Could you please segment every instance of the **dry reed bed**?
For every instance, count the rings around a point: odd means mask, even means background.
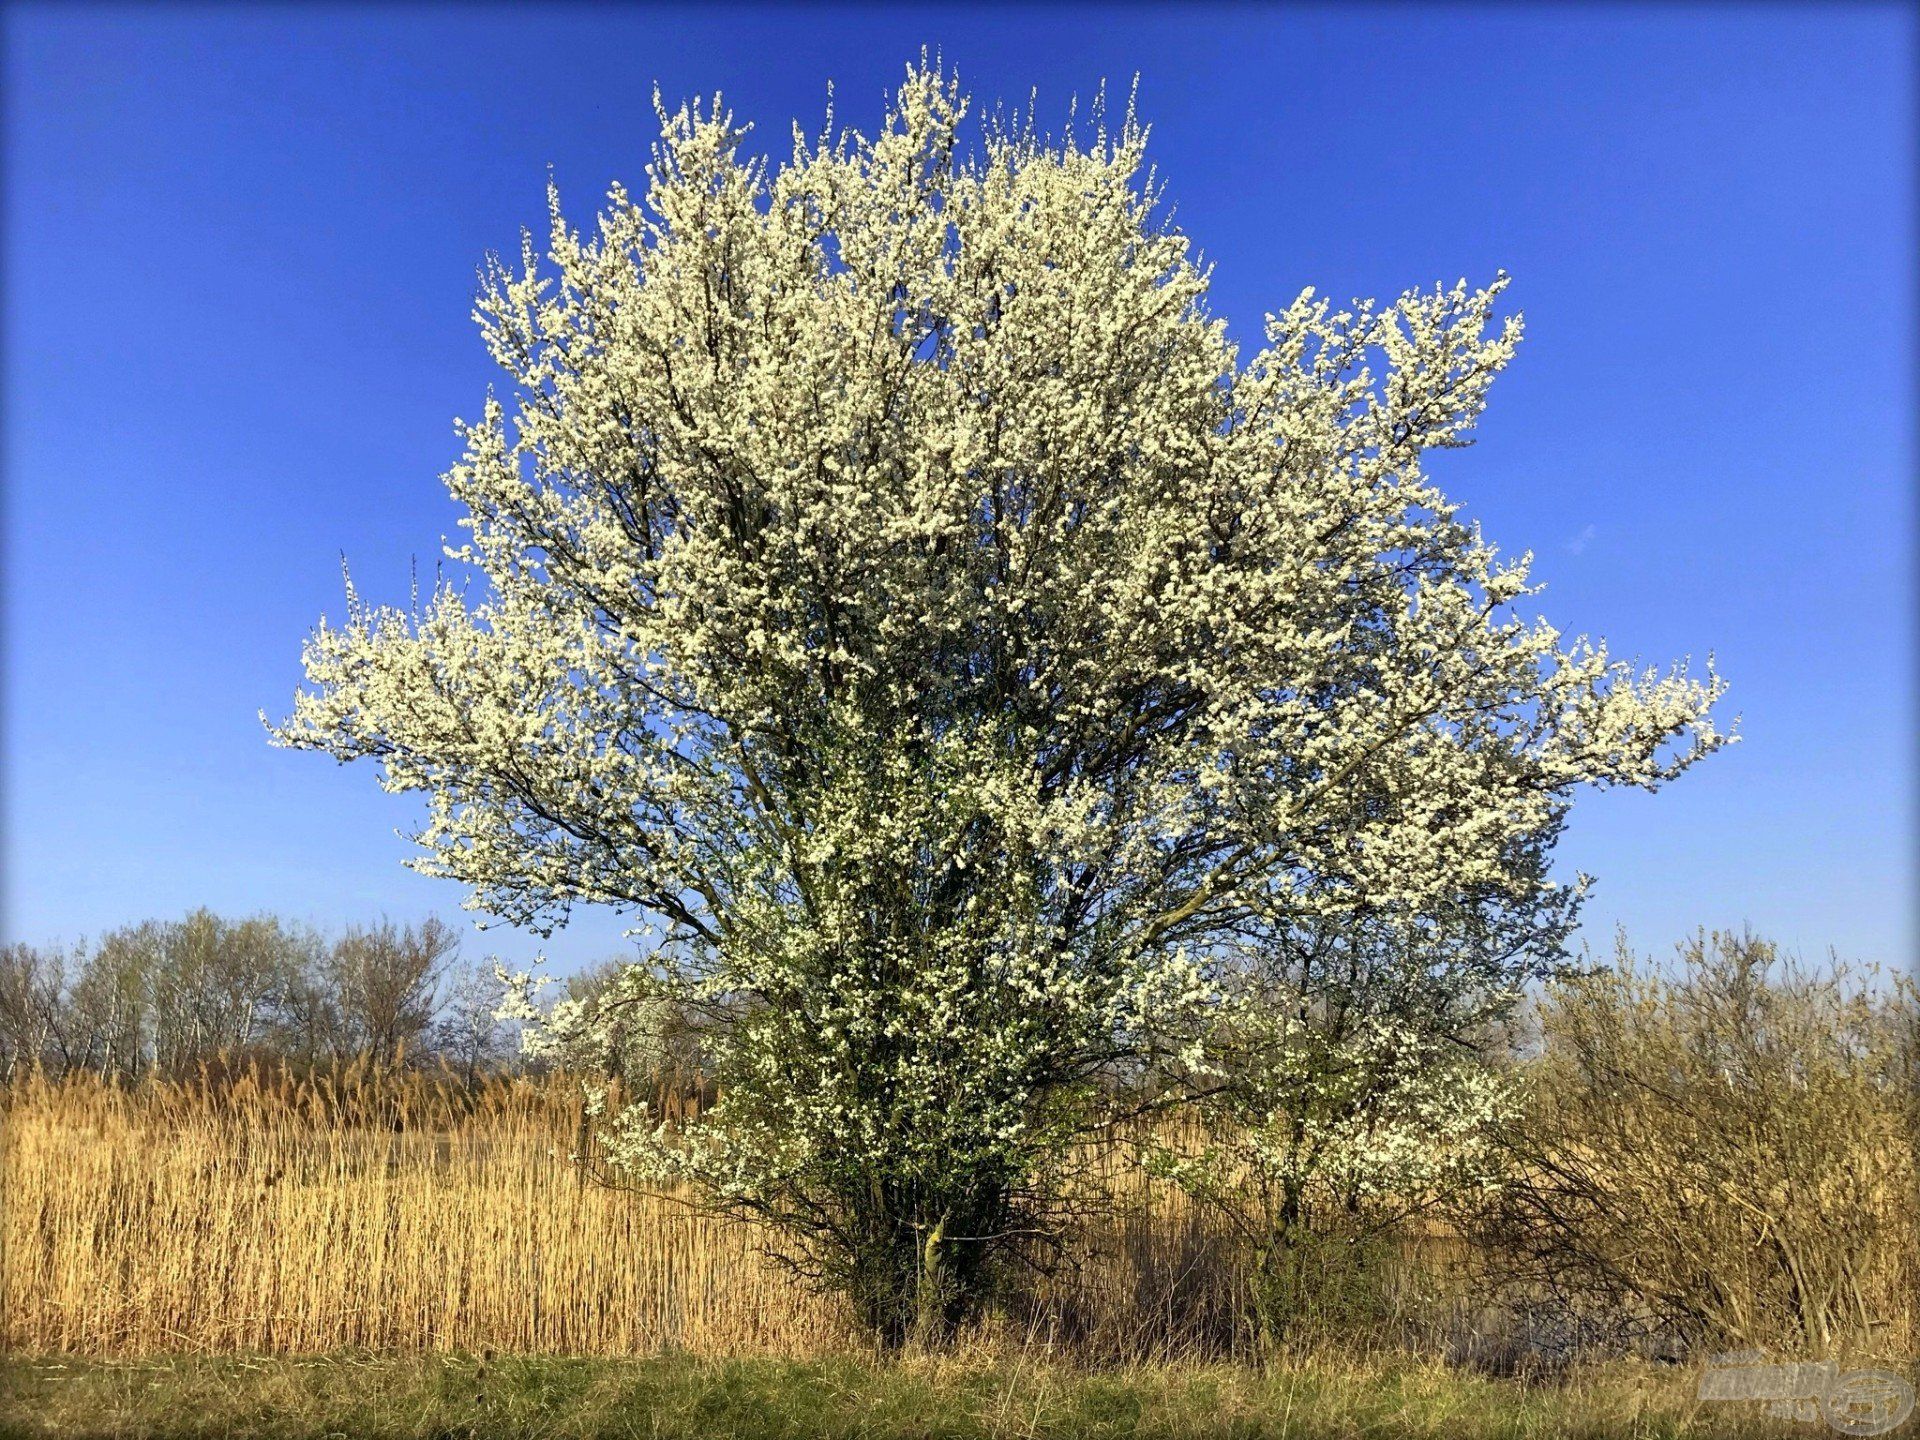
[[[564,1085],[496,1084],[469,1109],[421,1084],[410,1094],[362,1097],[243,1080],[211,1105],[187,1088],[157,1087],[129,1095],[87,1085],[29,1086],[9,1107],[7,1146],[5,1341],[18,1349],[139,1354],[174,1349],[294,1351],[357,1347],[621,1354],[680,1347],[725,1353],[797,1348],[841,1338],[834,1315],[756,1253],[752,1233],[659,1198],[629,1196],[588,1183],[568,1158],[572,1127]]]
[[[764,1255],[753,1227],[705,1216],[682,1202],[598,1187],[569,1157],[585,1140],[578,1087],[565,1080],[500,1079],[472,1088],[430,1072],[381,1077],[362,1070],[306,1079],[253,1070],[122,1090],[85,1076],[0,1087],[4,1148],[0,1152],[0,1343],[23,1352],[137,1356],[166,1352],[312,1352],[347,1348],[620,1356],[682,1350],[705,1356],[817,1356],[860,1346],[838,1305],[806,1289]],[[1146,1181],[1119,1146],[1086,1152],[1098,1189],[1122,1202],[1083,1229],[1064,1269],[1013,1294],[981,1341],[1099,1361],[1221,1357],[1246,1340],[1243,1277],[1214,1223],[1172,1189]],[[1572,1312],[1524,1313],[1525,1289],[1490,1290],[1477,1279],[1488,1256],[1444,1233],[1406,1236],[1367,1269],[1361,1291],[1330,1287],[1325,1318],[1343,1345],[1492,1358],[1556,1344]],[[1916,1312],[1911,1198],[1836,1196],[1890,1217],[1859,1271],[1876,1354],[1911,1354]],[[1894,1143],[1870,1124],[1855,1139],[1876,1157]],[[1726,1257],[1745,1255],[1730,1233]]]
[[[562,1081],[495,1081],[474,1092],[429,1076],[394,1085],[360,1074],[308,1083],[258,1074],[124,1091],[82,1080],[25,1083],[6,1096],[4,1278],[0,1282],[0,1339],[20,1351],[134,1355],[183,1350],[281,1352],[366,1348],[620,1355],[682,1349],[712,1355],[827,1353],[856,1343],[840,1312],[760,1253],[753,1228],[705,1216],[668,1198],[612,1191],[589,1182],[569,1157],[580,1135],[578,1089]],[[1189,1345],[1197,1329],[1230,1327],[1231,1283],[1204,1224],[1175,1196],[1142,1191],[1069,1271],[1028,1298],[1021,1339],[1123,1350]]]

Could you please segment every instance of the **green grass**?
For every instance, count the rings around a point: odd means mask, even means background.
[[[601,1437],[704,1440],[958,1440],[962,1437],[1237,1437],[1343,1437],[1432,1437],[1436,1440],[1489,1440],[1498,1437],[1658,1437],[1806,1435],[1809,1428],[1766,1421],[1756,1407],[1695,1402],[1693,1372],[1612,1366],[1553,1382],[1494,1379],[1424,1366],[1180,1367],[1088,1372],[1042,1363],[701,1361],[677,1356],[634,1360],[334,1355],[308,1358],[171,1357],[134,1361],[95,1361],[61,1357],[0,1359],[0,1437],[107,1437],[395,1440],[507,1440],[597,1440]]]

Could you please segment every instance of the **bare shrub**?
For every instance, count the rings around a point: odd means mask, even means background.
[[[1528,1069],[1525,1104],[1504,1135],[1512,1172],[1477,1223],[1483,1253],[1503,1275],[1616,1336],[1638,1332],[1681,1342],[1768,1345],[1821,1354],[1862,1344],[1905,1352],[1914,1340],[1916,1034],[1920,997],[1912,980],[1840,963],[1811,968],[1752,934],[1717,933],[1683,942],[1671,969],[1655,967],[1620,942],[1613,967],[1553,986],[1539,1011],[1543,1053]]]

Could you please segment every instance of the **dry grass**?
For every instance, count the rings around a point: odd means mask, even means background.
[[[382,1080],[361,1071],[309,1082],[261,1072],[120,1089],[83,1077],[2,1089],[0,1345],[19,1354],[117,1356],[201,1353],[291,1354],[355,1350],[619,1357],[679,1351],[705,1357],[819,1358],[859,1351],[864,1344],[836,1302],[808,1291],[762,1253],[756,1231],[668,1199],[597,1187],[569,1157],[582,1138],[578,1089],[563,1080],[497,1080],[472,1091],[430,1074]],[[1007,1297],[990,1330],[968,1337],[970,1354],[1052,1356],[1080,1363],[1207,1361],[1246,1353],[1240,1271],[1210,1219],[1112,1152],[1094,1156],[1122,1207],[1089,1227],[1063,1271]],[[1431,1236],[1401,1242],[1358,1274],[1332,1275],[1311,1298],[1316,1312],[1288,1332],[1288,1351],[1315,1363],[1414,1356],[1532,1369],[1557,1332],[1481,1288],[1462,1242]],[[1905,1354],[1913,1307],[1911,1292],[1890,1303],[1909,1329],[1879,1335],[1878,1354]]]
[[[134,1355],[189,1351],[297,1353],[347,1348],[626,1356],[678,1349],[711,1356],[829,1354],[859,1344],[836,1304],[804,1289],[760,1251],[757,1232],[664,1198],[610,1190],[589,1182],[569,1157],[580,1138],[578,1090],[562,1081],[499,1080],[472,1092],[430,1076],[383,1082],[360,1072],[314,1083],[252,1071],[235,1078],[117,1090],[82,1077],[55,1084],[30,1080],[6,1095],[4,1279],[0,1284],[0,1340],[19,1352]],[[1136,1186],[1131,1208],[1096,1230],[1069,1270],[1016,1301],[998,1323],[1027,1346],[1134,1356],[1221,1348],[1232,1340],[1232,1276],[1204,1223],[1177,1196]]]
[[[377,1085],[358,1075],[330,1084],[264,1083],[257,1075],[225,1088],[153,1085],[130,1093],[86,1083],[29,1084],[12,1096],[7,1119],[4,1338],[16,1350],[134,1354],[186,1350],[308,1351],[352,1347],[629,1355],[679,1347],[712,1353],[809,1350],[845,1340],[836,1316],[755,1252],[754,1234],[658,1198],[635,1197],[589,1184],[567,1158],[578,1117],[565,1085],[501,1081],[466,1099],[451,1085]]]

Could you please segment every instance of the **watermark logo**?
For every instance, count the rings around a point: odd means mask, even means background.
[[[1703,1401],[1763,1401],[1770,1416],[1807,1421],[1824,1420],[1834,1431],[1847,1436],[1878,1436],[1902,1426],[1915,1410],[1915,1390],[1907,1380],[1890,1370],[1867,1368],[1844,1371],[1834,1361],[1769,1363],[1757,1350],[1713,1356],[1699,1383],[1698,1398]]]

